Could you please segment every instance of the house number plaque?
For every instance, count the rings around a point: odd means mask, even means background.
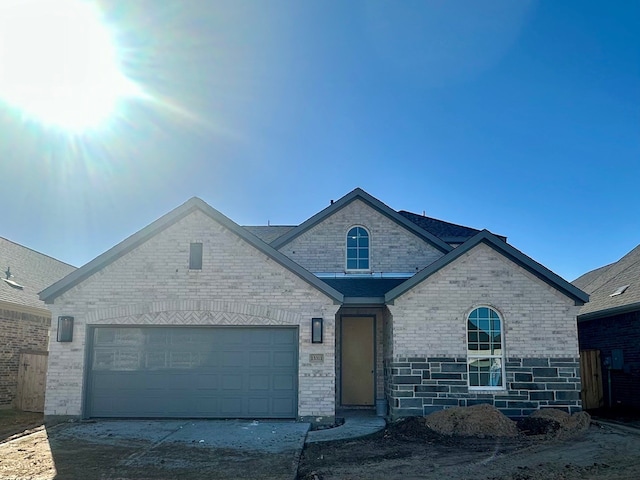
[[[323,362],[324,360],[324,354],[310,354],[309,357],[309,361],[312,362]]]

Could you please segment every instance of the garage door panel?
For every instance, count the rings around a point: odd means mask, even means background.
[[[294,366],[296,362],[296,357],[295,352],[287,351],[283,352],[273,352],[273,361],[272,363],[274,367],[279,367],[290,368]]]
[[[279,391],[291,391],[295,388],[296,378],[291,375],[275,374],[277,375],[273,375],[273,389]]]
[[[95,417],[204,417],[211,418],[234,417],[294,418],[297,412],[297,328],[263,327],[94,327],[86,406],[88,415]]]
[[[266,351],[262,351],[258,352],[250,352],[248,356],[248,366],[257,368],[264,367],[268,368],[271,364],[270,358],[271,358],[270,352]]]
[[[251,391],[265,390],[269,390],[270,386],[270,376],[265,374],[266,375],[250,375],[249,378],[248,389]]]

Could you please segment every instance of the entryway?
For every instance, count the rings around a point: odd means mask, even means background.
[[[375,396],[375,316],[341,316],[341,405],[346,406],[374,406]]]

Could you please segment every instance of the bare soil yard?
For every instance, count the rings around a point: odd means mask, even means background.
[[[640,478],[640,430],[596,423],[577,433],[546,427],[547,434],[530,436],[522,435],[510,436],[511,427],[498,418],[499,430],[493,429],[495,436],[466,436],[455,433],[441,434],[428,427],[426,419],[412,419],[389,425],[387,429],[369,437],[338,442],[310,444],[305,447],[298,469],[298,478],[306,480],[399,478],[404,479],[543,480],[569,480],[588,479],[623,480]],[[133,437],[120,438],[115,426],[64,424],[50,428],[34,428],[34,418],[27,414],[22,421],[14,415],[7,425],[8,414],[0,416],[0,461],[0,479],[156,479],[169,478],[220,479],[295,478],[295,456],[288,452],[277,453],[240,450],[196,443],[160,441],[164,434],[160,430],[151,441]],[[454,427],[470,433],[473,429],[460,423],[460,418],[450,414],[449,418],[431,419],[430,425],[443,431]],[[11,435],[26,425],[28,434],[20,436]],[[528,425],[544,430],[542,423],[534,422]],[[171,425],[157,428],[175,429]]]
[[[362,479],[416,479],[531,480],[574,480],[583,479],[628,480],[640,478],[640,430],[594,423],[589,428],[586,414],[572,417],[550,414],[530,418],[520,424],[520,432],[494,412],[481,410],[469,416],[469,408],[455,412],[447,412],[435,418],[415,418],[392,424],[385,430],[369,437],[339,442],[310,444],[305,447],[298,470],[299,480]],[[525,435],[523,429],[529,434],[545,432],[539,435]],[[483,431],[493,432],[491,436],[480,433]]]

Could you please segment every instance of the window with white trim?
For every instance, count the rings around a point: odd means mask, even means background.
[[[469,385],[470,389],[504,389],[504,354],[502,328],[502,322],[498,313],[490,307],[478,307],[471,312],[467,319],[467,350]]]
[[[357,270],[370,270],[370,256],[369,232],[363,227],[359,226],[355,226],[348,231],[346,241],[346,270],[350,271]]]

